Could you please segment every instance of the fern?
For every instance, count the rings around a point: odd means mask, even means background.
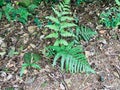
[[[55,41],[53,46],[51,46],[47,47],[47,56],[51,57],[52,56],[54,57],[53,64],[54,67],[57,63],[58,62],[60,62],[61,68],[63,71],[64,67],[67,72],[69,72],[68,71],[72,73],[83,72],[90,73],[94,73],[94,72],[93,68],[92,70],[85,56],[83,48],[79,45],[76,45],[75,47],[74,43],[70,43],[70,45],[66,39],[66,38],[71,37],[78,38],[82,37],[83,39],[88,40],[93,36],[93,32],[89,29],[85,27],[82,27],[78,29],[76,29],[76,33],[74,34],[71,28],[74,27],[78,26],[77,25],[73,23],[74,19],[71,15],[70,7],[68,3],[71,1],[69,0],[64,0],[65,2],[66,3],[61,3],[58,5],[58,9],[52,8],[55,14],[55,16],[47,16],[46,19],[48,19],[52,21],[52,24],[49,24],[45,26],[50,29],[51,29],[51,33],[45,37],[48,38],[55,38]],[[72,31],[69,31],[70,30]]]
[[[119,0],[115,0],[116,3],[119,7],[120,5],[120,1]]]
[[[47,50],[50,50],[47,52],[51,52],[47,55],[54,55],[53,66],[55,66],[58,60],[59,61],[60,59],[61,68],[63,71],[64,67],[67,72],[70,71],[72,73],[82,72],[91,73],[95,73],[93,69],[92,70],[88,62],[87,61],[87,60],[83,52],[84,52],[83,48],[81,46],[77,46],[75,47],[74,48],[73,43],[71,43],[67,46],[64,46],[64,45],[60,47],[61,46],[49,46]]]
[[[115,28],[119,26],[120,24],[120,8],[118,7],[112,7],[104,11],[100,14],[100,19],[101,17],[100,23],[101,23],[107,27],[108,28]]]
[[[76,33],[75,31],[76,39],[74,39],[78,42],[82,39],[86,41],[89,41],[91,38],[92,37],[98,33],[92,30],[92,29],[85,26],[79,26],[77,27],[76,28]]]
[[[72,22],[74,19],[74,18],[70,16],[71,14],[70,10],[70,6],[67,4],[65,4],[69,2],[69,0],[66,0],[66,3],[64,3],[64,2],[59,4],[58,6],[58,10],[54,8],[52,8],[56,16],[47,16],[46,19],[48,19],[52,21],[54,23],[51,25],[47,25],[45,26],[53,31],[48,35],[47,34],[46,38],[55,38],[56,40],[54,44],[54,46],[64,45],[68,45],[68,41],[63,38],[70,37],[74,37],[74,34],[68,31],[68,27],[69,28],[76,26],[77,25]]]
[[[15,10],[13,6],[10,4],[8,4],[2,8],[3,10],[4,15],[5,13],[6,18],[10,23],[11,20],[11,15],[14,11]]]

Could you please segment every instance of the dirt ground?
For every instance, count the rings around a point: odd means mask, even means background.
[[[43,54],[40,52],[44,53],[44,47],[48,45],[52,41],[46,40],[44,39],[45,35],[49,34],[48,33],[44,26],[46,22],[43,16],[46,16],[50,14],[50,7],[46,8],[45,6],[40,7],[37,11],[39,12],[38,15],[39,19],[41,20],[42,24],[41,28],[38,28],[33,22],[33,20],[28,21],[28,25],[22,25],[21,23],[17,22],[13,22],[9,23],[5,20],[0,21],[0,52],[7,52],[5,53],[0,53],[1,57],[0,58],[0,90],[120,90],[120,29],[107,29],[103,26],[99,24],[99,20],[98,16],[101,11],[108,7],[109,6],[101,5],[97,5],[97,3],[95,4],[87,4],[79,7],[73,8],[72,7],[72,11],[78,16],[80,25],[82,24],[90,27],[98,32],[98,35],[93,38],[89,43],[84,42],[82,43],[85,49],[85,52],[89,62],[91,66],[96,72],[95,74],[91,74],[79,73],[75,74],[65,73],[66,72],[60,70],[59,65],[54,68],[53,68],[47,58],[45,58]],[[43,56],[39,64],[42,68],[41,70],[29,69],[31,70],[26,70],[22,79],[19,75],[20,73],[20,69],[23,62],[23,58],[22,58],[25,52],[27,52],[28,51],[32,51],[36,53],[40,53],[40,55]],[[8,52],[11,48],[15,48],[15,50],[20,52],[19,54],[12,57],[8,57]],[[47,9],[45,12],[45,8]]]

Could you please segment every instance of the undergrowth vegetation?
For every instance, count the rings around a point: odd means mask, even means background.
[[[119,8],[120,4],[120,1],[119,0],[115,0],[115,3],[119,6],[112,6],[112,7],[107,9],[100,14],[100,19],[101,17],[100,23],[101,23],[108,28],[117,28],[120,24],[120,6]]]
[[[95,72],[91,67],[88,61],[87,60],[85,53],[84,48],[81,43],[81,40],[84,40],[86,42],[90,42],[88,41],[98,33],[86,26],[82,25],[78,25],[75,23],[75,19],[71,10],[71,6],[70,4],[71,0],[23,0],[17,1],[14,3],[12,3],[8,0],[9,1],[3,0],[1,0],[0,5],[0,20],[4,20],[5,19],[9,22],[14,21],[18,21],[22,23],[23,24],[27,24],[27,22],[29,19],[29,17],[35,17],[35,16],[33,13],[40,3],[44,3],[45,4],[50,2],[53,3],[55,3],[50,6],[54,6],[52,7],[53,13],[49,16],[45,16],[46,18],[46,20],[51,21],[51,24],[49,24],[45,25],[45,28],[48,28],[49,32],[48,30],[49,34],[44,38],[48,39],[48,38],[53,40],[53,42],[51,45],[47,46],[46,47],[46,56],[47,56],[51,59],[53,59],[53,63],[52,64],[53,66],[60,65],[62,71],[63,70],[65,69],[66,72],[77,73],[82,72],[91,73],[95,73]],[[115,0],[115,1],[118,6],[119,7],[113,7],[104,11],[100,14],[100,22],[108,28],[114,28],[120,25],[120,8],[119,10],[120,2],[117,0]],[[33,67],[34,68],[38,69],[42,68],[36,63],[40,60],[40,58],[38,54],[31,53],[27,52],[29,53],[25,53],[23,57],[24,61],[24,62],[21,69],[20,75],[21,77],[24,73],[25,69]],[[73,0],[75,3],[80,5],[80,3],[87,2],[91,2],[94,0],[77,0],[75,1]],[[37,18],[35,18],[34,21],[39,28],[41,24],[41,23],[39,19]],[[54,5],[57,1],[57,6]],[[13,56],[15,53],[11,55]]]
[[[54,23],[51,25],[47,25],[45,26],[52,30],[51,33],[45,38],[55,38],[55,41],[53,46],[49,46],[47,49],[48,53],[48,56],[52,56],[54,58],[53,62],[53,66],[57,65],[57,62],[60,62],[61,68],[63,71],[64,67],[67,72],[70,71],[72,73],[84,72],[89,73],[94,73],[94,69],[93,71],[88,63],[86,56],[85,56],[83,48],[80,44],[80,43],[77,45],[73,42],[76,38],[78,41],[76,42],[79,42],[81,37],[87,41],[93,36],[94,36],[95,32],[88,28],[81,26],[80,27],[78,26],[73,22],[74,18],[71,16],[69,15],[71,14],[69,2],[63,2],[58,5],[58,10],[57,10],[53,8],[54,14],[55,12],[56,17],[52,16],[45,17],[47,18],[45,19],[49,19]],[[77,33],[72,33],[74,32],[73,27],[77,27],[77,29],[75,31]],[[69,42],[68,43],[67,38],[69,38]],[[79,41],[78,39],[79,37]]]

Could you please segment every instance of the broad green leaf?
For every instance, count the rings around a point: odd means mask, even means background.
[[[22,77],[22,75],[23,75],[26,68],[29,67],[29,64],[25,63],[21,65],[23,66],[22,67],[20,71],[20,77]]]
[[[31,54],[33,53],[30,52],[28,52],[24,54],[23,58],[25,63],[26,63],[30,64],[31,63],[32,55]]]
[[[72,23],[63,22],[62,24],[61,22],[61,29],[75,27],[73,26],[78,26],[76,24]]]
[[[49,19],[53,22],[59,24],[60,23],[58,19],[59,18],[56,18],[52,16],[47,16],[46,19]]]
[[[39,61],[41,57],[40,56],[39,54],[32,53],[34,54],[32,54],[33,58],[34,62],[35,62]]]
[[[33,64],[32,62],[31,67],[38,69],[38,70],[42,68],[38,65],[34,63]]]
[[[58,33],[52,33],[48,35],[47,34],[46,38],[58,38]]]
[[[61,21],[69,20],[70,21],[74,20],[74,18],[72,17],[67,16],[63,16],[62,18],[61,16]]]
[[[59,31],[59,27],[58,26],[54,24],[55,25],[47,25],[44,27],[49,27],[47,28],[51,29],[55,31]]]

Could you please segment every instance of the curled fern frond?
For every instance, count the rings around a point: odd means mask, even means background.
[[[60,46],[62,47],[58,46],[51,46],[47,47],[51,50],[51,49],[55,52],[53,56],[54,56],[53,65],[54,66],[60,61],[62,71],[64,69],[64,67],[67,72],[70,71],[72,73],[84,72],[89,73],[94,73],[94,72],[93,68],[92,70],[88,62],[87,61],[87,60],[83,52],[84,51],[82,47],[80,46],[73,47],[73,43],[72,43],[67,46]]]

